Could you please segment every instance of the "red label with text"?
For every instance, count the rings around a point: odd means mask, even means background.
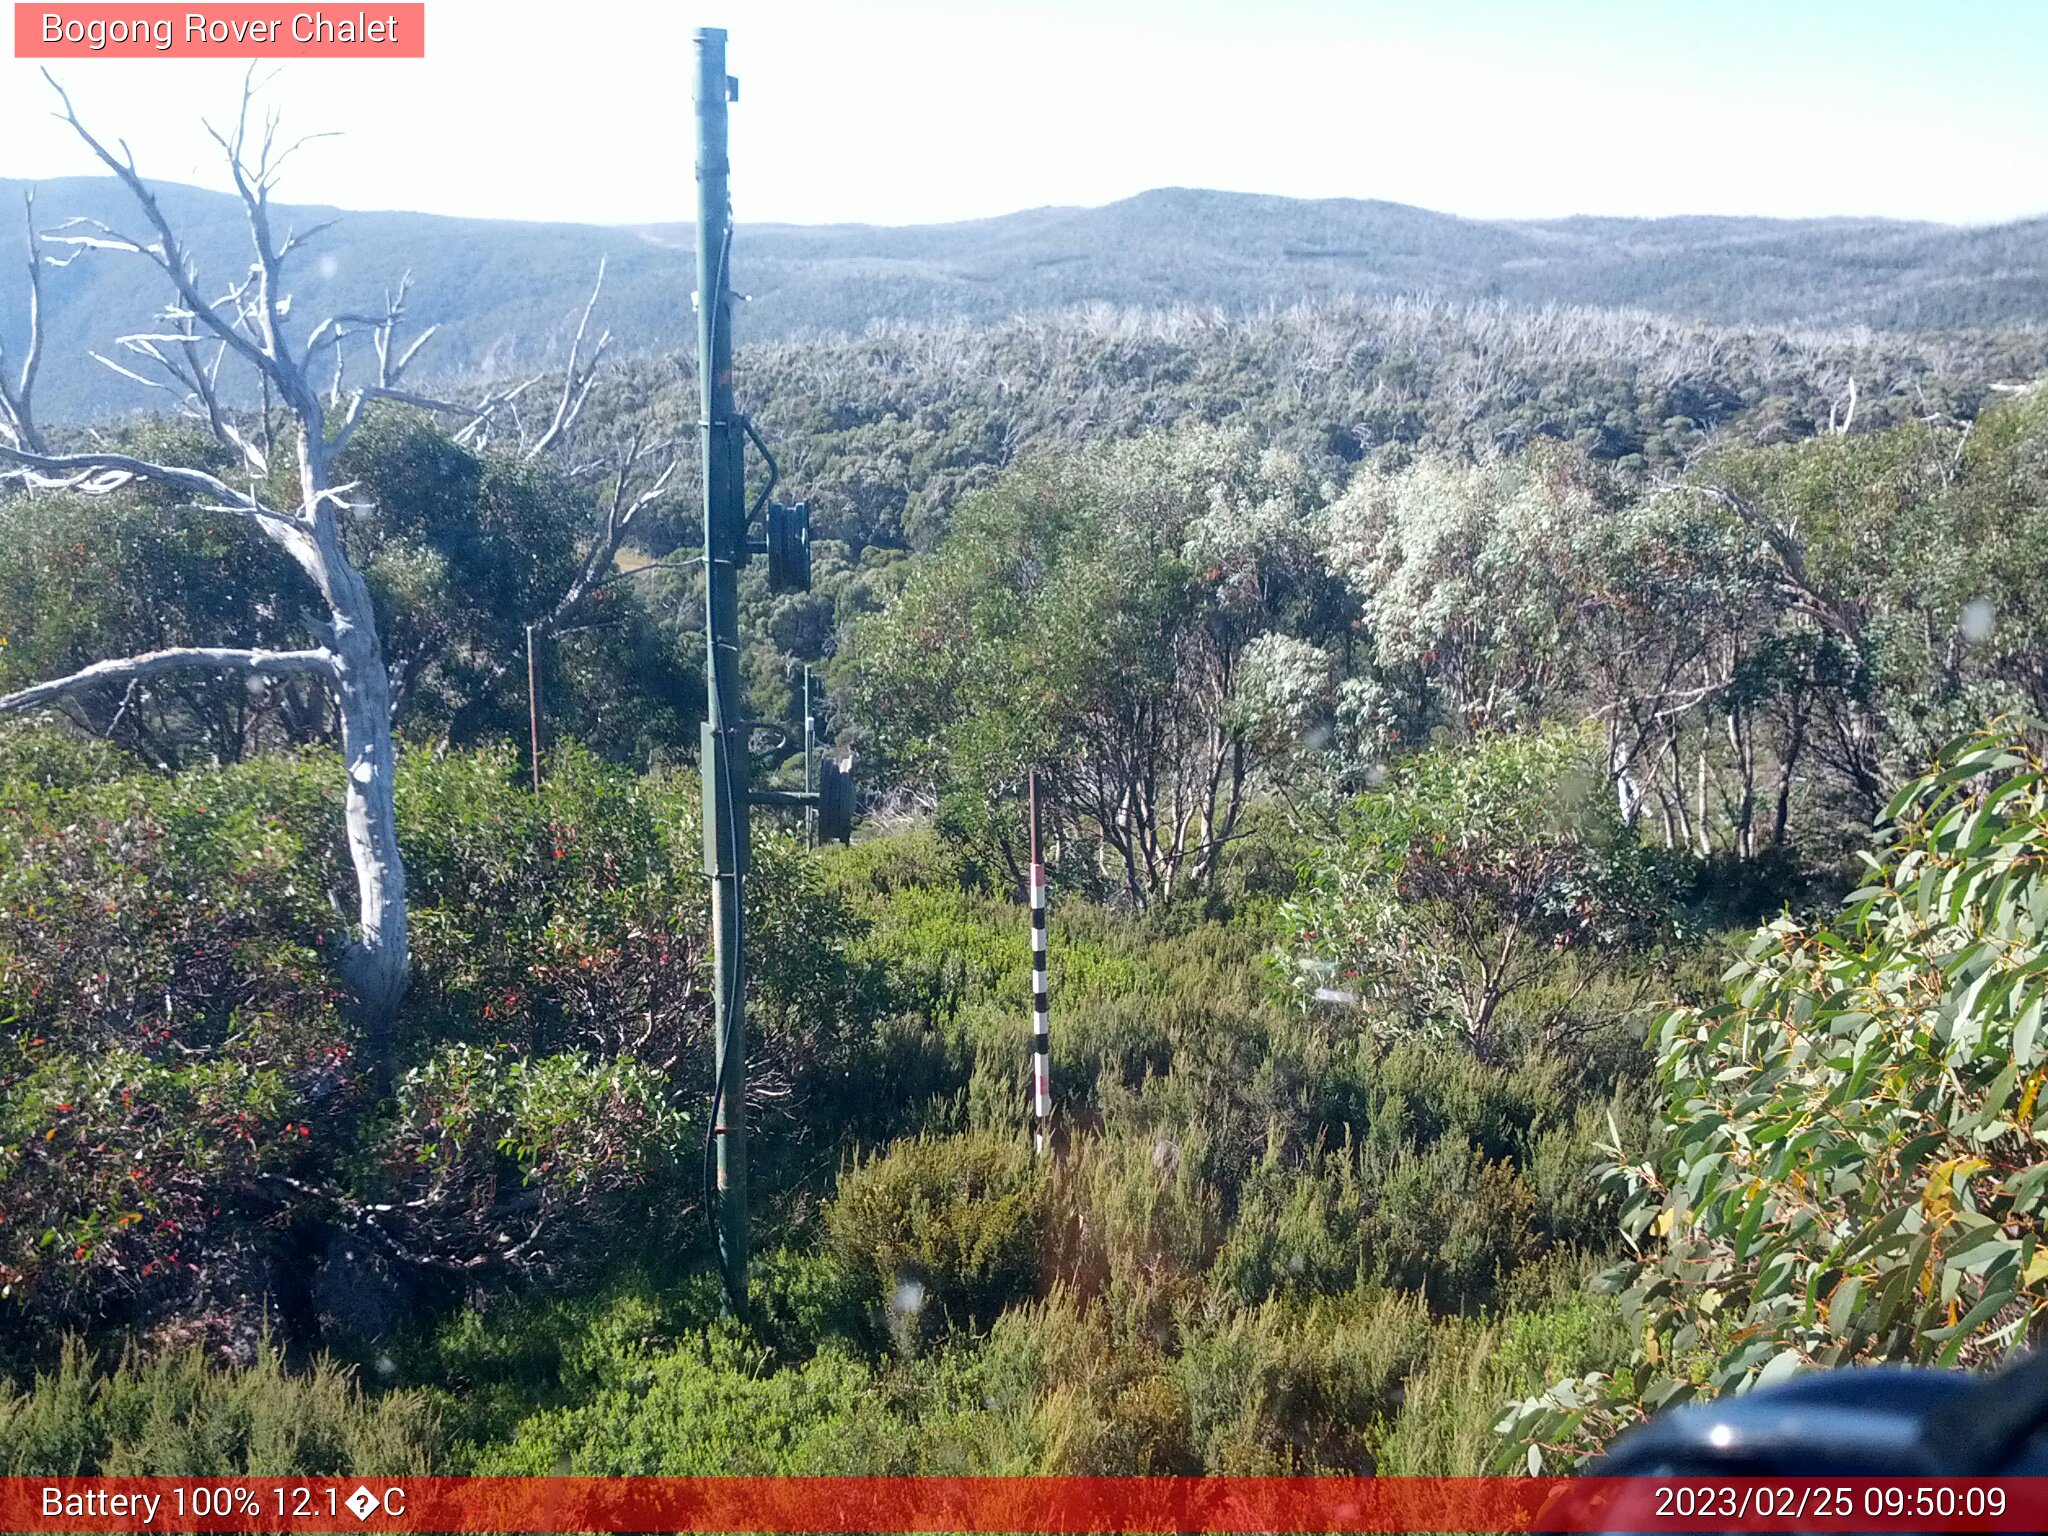
[[[156,4],[14,4],[14,52],[18,58],[281,57],[424,58],[425,48],[425,3],[380,4],[370,8],[256,3],[236,3],[187,6]]]

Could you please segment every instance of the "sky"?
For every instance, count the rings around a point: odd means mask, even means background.
[[[1098,205],[1156,186],[1193,186],[1304,197],[1382,198],[1473,217],[1702,214],[1879,215],[1975,224],[2048,213],[2048,0],[938,0],[428,0],[426,59],[294,61],[267,87],[290,133],[337,132],[295,156],[280,195],[285,201],[476,216],[618,223],[688,220],[691,210],[691,32],[722,25],[742,91],[731,125],[736,215],[743,221],[934,223],[1049,205]],[[54,69],[95,131],[130,139],[145,176],[224,186],[201,120],[231,113],[245,66],[218,60],[62,60]],[[0,177],[49,178],[97,169],[49,112],[37,62],[0,58]]]

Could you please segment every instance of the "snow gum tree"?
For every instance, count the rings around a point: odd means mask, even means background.
[[[132,234],[95,221],[73,220],[30,240],[31,338],[0,405],[0,466],[27,491],[107,496],[139,481],[170,489],[186,513],[244,518],[291,559],[317,603],[300,615],[308,643],[291,649],[190,644],[102,660],[0,697],[0,713],[19,713],[127,691],[130,697],[175,674],[239,675],[258,688],[275,679],[314,679],[333,700],[342,750],[345,838],[356,885],[356,919],[339,963],[362,1019],[368,1064],[381,1080],[390,1074],[390,1024],[406,988],[409,965],[406,877],[396,831],[390,682],[369,587],[348,551],[347,521],[356,504],[334,467],[374,403],[384,399],[474,418],[477,414],[403,390],[400,381],[432,329],[400,347],[407,284],[401,280],[377,315],[333,315],[292,339],[286,265],[319,230],[278,230],[270,202],[278,170],[296,145],[279,145],[276,115],[254,124],[250,86],[231,133],[214,132],[245,210],[252,256],[248,268],[223,286],[207,283],[124,145],[112,149],[85,126],[60,87],[61,116],[132,196],[141,224]],[[118,339],[123,362],[100,359],[139,383],[168,391],[229,450],[231,467],[220,472],[100,449],[60,453],[33,418],[33,391],[41,350],[41,270],[104,252],[148,262],[168,291],[153,329]],[[234,402],[259,398],[266,404],[256,424]]]

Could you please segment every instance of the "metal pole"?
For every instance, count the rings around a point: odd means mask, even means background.
[[[741,703],[737,603],[738,572],[747,555],[739,422],[733,405],[729,267],[731,239],[727,146],[727,108],[733,86],[725,70],[726,31],[707,27],[696,32],[698,353],[700,378],[706,592],[708,717],[701,736],[705,862],[711,878],[715,985],[713,1138],[715,1145],[718,1250],[725,1304],[729,1313],[744,1320],[747,1313],[748,1230],[744,1098],[743,889],[748,849],[748,761]]]
[[[540,737],[534,637],[534,625],[528,624],[525,628],[531,743],[531,770],[533,791],[537,795],[540,791]]]
[[[804,742],[803,751],[804,791],[807,796],[814,796],[816,791],[815,774],[815,725],[812,696],[812,668],[806,663],[803,670],[803,712]],[[814,799],[806,802],[804,813],[807,850],[815,850],[817,814]]]
[[[1046,881],[1039,841],[1039,816],[1035,771],[1028,777],[1029,835],[1029,896],[1032,932],[1033,1002],[1031,1059],[1032,1063],[1032,1105],[1036,1128],[1036,1149],[1041,1155],[1047,1150],[1051,1108],[1049,1053],[1049,990],[1047,970],[1047,904]]]

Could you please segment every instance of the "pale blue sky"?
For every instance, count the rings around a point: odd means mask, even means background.
[[[1878,214],[1976,223],[2048,212],[2048,0],[948,0],[431,0],[425,61],[292,63],[274,88],[295,131],[344,130],[295,161],[284,193],[293,200],[492,216],[620,222],[688,218],[690,30],[725,25],[744,92],[732,123],[736,202],[742,219],[902,223],[967,218],[1053,203],[1098,204],[1158,185],[1190,185],[1302,196],[1383,197],[1473,216],[1708,213]],[[146,174],[218,183],[196,120],[230,109],[241,65],[175,59],[66,62],[59,72],[94,125],[132,140]],[[47,92],[30,62],[0,59],[0,176],[52,176],[91,169],[45,114]]]

